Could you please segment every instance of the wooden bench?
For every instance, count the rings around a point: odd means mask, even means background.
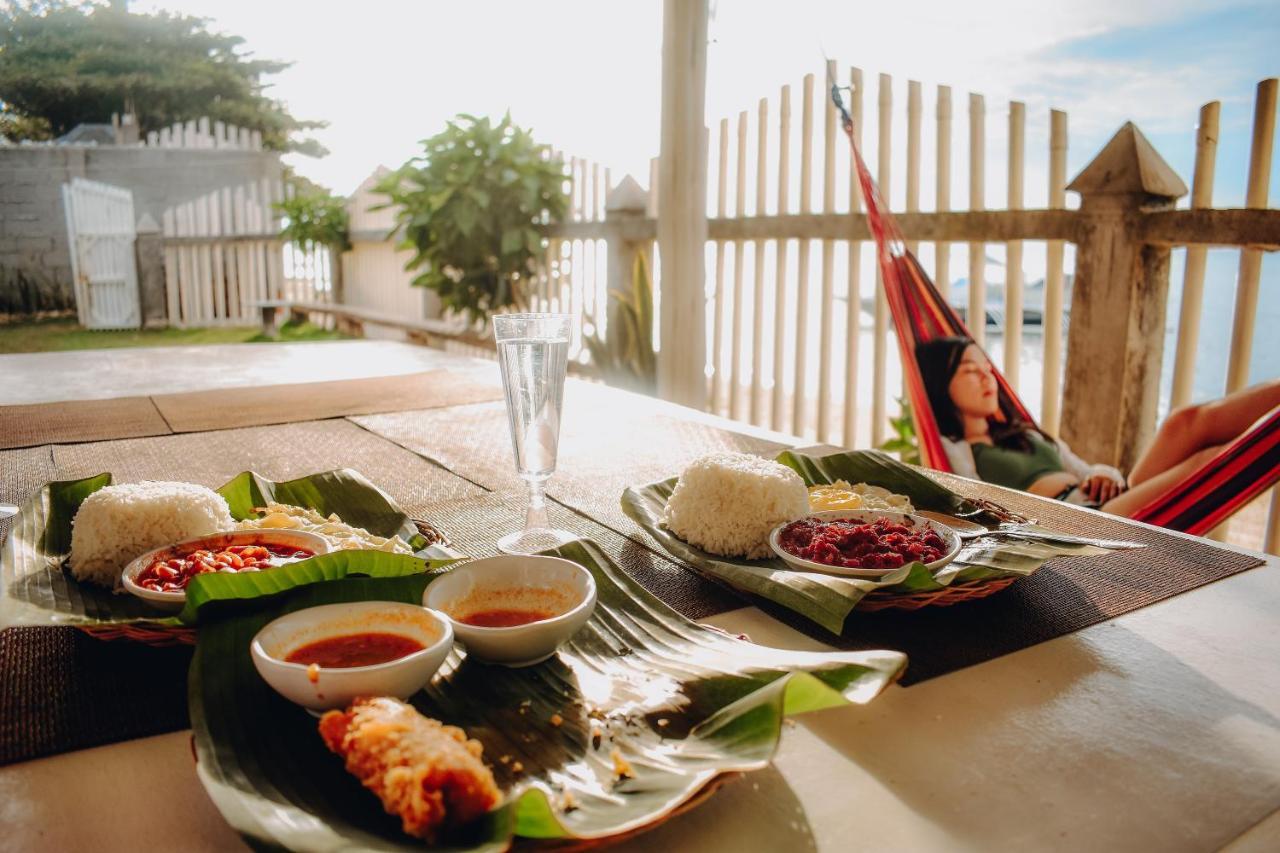
[[[439,320],[409,318],[360,307],[341,304],[288,300],[266,300],[255,303],[261,312],[263,333],[269,335],[277,334],[281,316],[287,314],[291,320],[301,322],[313,315],[325,315],[333,317],[338,331],[355,336],[363,336],[365,324],[403,330],[411,341],[439,348],[448,340],[491,350],[494,345],[492,338],[478,333],[474,328],[461,323]]]

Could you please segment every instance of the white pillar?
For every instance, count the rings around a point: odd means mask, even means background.
[[[707,233],[706,210],[705,94],[708,0],[664,0],[662,67],[663,71],[657,231],[661,265],[660,352],[658,362],[658,389],[661,397],[702,410],[706,406],[704,256]]]

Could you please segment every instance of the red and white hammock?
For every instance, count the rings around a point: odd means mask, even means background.
[[[964,324],[907,247],[898,224],[883,201],[856,144],[852,119],[842,103],[839,88],[833,84],[830,91],[851,146],[854,168],[865,204],[869,227],[874,238],[888,306],[892,314],[923,464],[940,471],[951,471],[937,422],[929,401],[915,353],[918,343],[942,337],[971,337]],[[1280,406],[1223,451],[1133,516],[1137,520],[1198,535],[1208,532],[1263,491],[1280,481]],[[1006,379],[996,370],[1000,418],[1018,417],[1031,424],[1035,421]]]

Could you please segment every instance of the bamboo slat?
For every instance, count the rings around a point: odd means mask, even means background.
[[[1199,330],[1203,304],[1203,294],[1207,254],[1207,246],[1187,246],[1170,405],[1174,409],[1191,403],[1196,353],[1198,349]],[[1196,136],[1196,153],[1190,203],[1192,209],[1211,208],[1216,162],[1216,153],[1221,103],[1215,101],[1203,105],[1200,110]]]
[[[882,275],[877,266],[874,320],[871,442],[874,447],[883,443],[886,424],[886,387],[888,320],[888,309]],[[878,100],[878,169],[877,180],[880,193],[886,205],[891,206],[891,183],[892,81],[890,75],[880,73]]]
[[[852,449],[857,446],[857,401],[861,305],[860,273],[862,250],[861,241],[851,239],[848,243],[848,269],[846,325],[845,380],[843,423],[843,445]],[[860,68],[852,68],[851,73],[850,107],[856,143],[861,147],[863,124],[863,76]],[[859,183],[854,177],[852,161],[850,167],[850,216],[856,214],[863,207]]]
[[[745,241],[739,240],[734,243],[734,269],[731,338],[731,369],[729,373],[729,395],[728,416],[740,420],[742,373]],[[738,218],[746,218],[746,178],[748,115],[745,110],[738,115],[735,185],[735,213]]]
[[[1060,417],[1063,316],[1064,312],[1064,276],[1063,265],[1065,244],[1058,239],[1047,243],[1045,291],[1042,325],[1044,341],[1041,420],[1043,426],[1052,434],[1057,434]],[[1068,138],[1067,113],[1057,110],[1050,111],[1049,173],[1048,204],[1050,208],[1065,209],[1066,165]]]
[[[969,150],[970,168],[969,209],[976,211],[985,209],[984,169],[985,161],[985,107],[983,95],[970,93],[969,102]],[[971,242],[968,248],[969,258],[967,326],[975,342],[981,346],[985,343],[986,295],[985,268],[985,243]]]
[[[709,404],[711,411],[718,411],[725,382],[725,367],[723,349],[723,335],[725,288],[726,242],[718,239],[715,243],[714,294],[712,309],[713,314],[712,359],[712,382]],[[727,215],[728,157],[729,135],[728,118],[721,120],[719,126],[717,172],[717,216],[723,219]]]
[[[951,206],[952,105],[951,88],[941,84],[937,89],[936,132],[937,138],[935,208],[938,212],[949,211]],[[935,282],[946,299],[951,299],[950,265],[950,244],[944,241],[935,243]]]
[[[1231,340],[1226,387],[1228,394],[1241,389],[1247,385],[1258,301],[1262,254],[1258,249],[1246,248],[1241,250],[1233,327]],[[1245,207],[1259,209],[1267,207],[1276,120],[1277,96],[1280,79],[1270,78],[1259,83],[1257,87]]]
[[[752,353],[750,416],[752,424],[763,425],[765,421],[765,394],[763,365],[764,355],[765,283],[764,275],[766,242],[757,239],[754,243],[753,330],[751,348]],[[755,212],[758,216],[767,213],[767,163],[768,101],[766,97],[759,100],[757,123],[756,196]]]
[[[819,309],[818,386],[816,405],[816,435],[819,442],[827,442],[830,438],[830,399],[832,395],[832,344],[834,324],[834,241],[823,240],[821,250],[821,292]],[[835,150],[837,123],[836,111],[832,99],[824,96],[823,179],[823,212],[835,213],[836,197],[836,175]],[[837,63],[833,60],[827,60],[826,80],[837,80]]]
[[[922,121],[922,87],[920,81],[908,80],[907,123],[907,156],[905,209],[909,212],[916,212],[920,210],[920,184]],[[914,241],[907,241],[907,247],[914,254],[918,254],[918,243]]]
[[[785,335],[786,325],[788,240],[776,240],[776,254],[774,304],[774,315],[771,428],[776,431],[782,431],[785,427]],[[780,91],[779,114],[778,181],[777,214],[781,216],[789,213],[790,145],[791,90],[789,85],[784,85]]]
[[[793,395],[793,434],[801,436],[806,433],[806,380],[808,336],[808,284],[810,261],[810,241],[805,237],[799,241],[797,269],[795,364]],[[800,193],[800,213],[805,214],[812,213],[812,157],[814,76],[809,74],[804,77],[802,92],[802,115],[800,145],[801,150]]]
[[[1006,244],[1005,317],[1004,340],[1004,373],[1011,386],[1016,389],[1019,385],[1022,341],[1023,337],[1023,241],[1010,241]],[[1011,210],[1023,209],[1024,197],[1025,130],[1025,103],[1014,101],[1010,103],[1007,207]]]

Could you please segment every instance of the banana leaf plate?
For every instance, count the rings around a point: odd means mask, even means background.
[[[764,767],[775,752],[784,715],[849,703],[867,703],[902,673],[906,658],[898,652],[802,653],[765,648],[700,626],[678,615],[625,575],[591,542],[579,541],[550,552],[588,567],[597,581],[599,601],[591,621],[548,662],[521,669],[484,666],[454,651],[430,686],[410,699],[424,714],[461,727],[484,744],[484,755],[505,795],[504,805],[466,833],[442,840],[446,849],[503,850],[517,837],[569,843],[605,839],[636,832],[697,801],[699,793],[728,774]],[[418,602],[434,573],[388,578],[349,578],[306,586],[262,601],[214,602],[201,607],[201,636],[190,673],[189,701],[199,777],[221,813],[253,846],[313,850],[420,850],[422,843],[401,833],[400,826],[322,744],[314,717],[275,694],[255,672],[249,654],[250,639],[261,626],[282,613],[324,603],[373,599]]]
[[[0,628],[21,625],[58,625],[79,627],[103,638],[123,637],[161,645],[174,642],[194,642],[194,606],[176,616],[166,616],[138,598],[75,580],[65,565],[70,548],[72,519],[85,497],[112,483],[112,475],[106,472],[92,477],[48,483],[21,507],[0,554]],[[399,574],[421,572],[459,555],[429,541],[410,518],[387,495],[354,470],[335,470],[277,483],[252,472],[243,472],[217,490],[228,502],[233,519],[250,518],[254,509],[272,500],[314,509],[323,514],[337,513],[342,520],[381,536],[399,535],[426,560],[372,551],[355,565],[347,551],[294,564],[297,568],[267,573],[206,575],[196,579],[188,591],[188,600],[239,594],[257,589],[279,589],[324,578],[332,579],[348,573]]]
[[[625,489],[621,501],[624,512],[676,559],[717,581],[784,606],[835,634],[840,634],[854,608],[881,609],[890,601],[910,610],[952,591],[951,601],[965,600],[1002,589],[1015,579],[1030,575],[1054,556],[1103,554],[1107,550],[1089,545],[980,538],[968,541],[955,560],[933,574],[917,561],[875,581],[795,570],[778,558],[751,560],[714,556],[681,540],[660,524],[664,508],[677,482],[677,477],[654,483]],[[784,451],[776,460],[796,470],[808,486],[840,481],[869,483],[909,497],[915,507],[982,522],[996,522],[991,505],[968,500],[918,471],[878,451],[842,451],[819,456],[797,451]]]

